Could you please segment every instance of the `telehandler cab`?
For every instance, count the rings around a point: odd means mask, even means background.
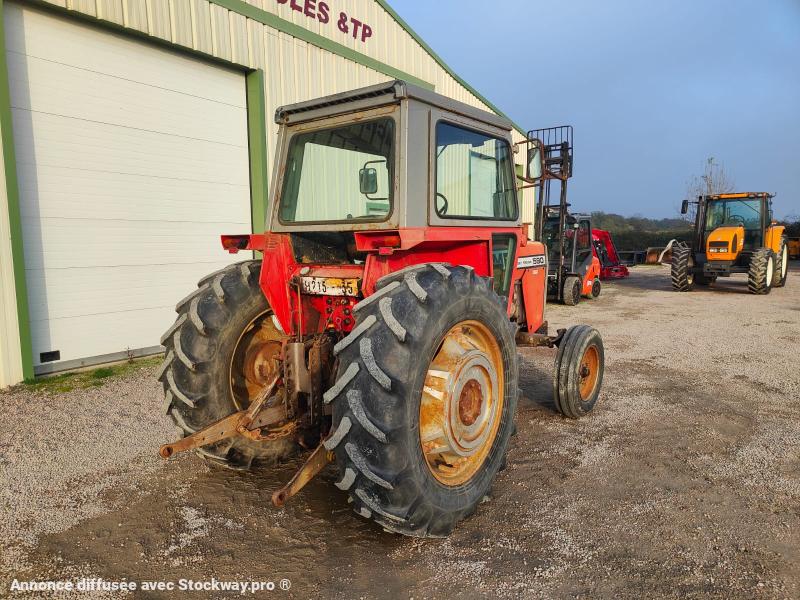
[[[697,284],[706,286],[712,283],[719,277],[727,277],[735,273],[746,273],[748,277],[748,290],[754,294],[768,294],[773,287],[784,287],[788,273],[788,249],[783,227],[773,221],[772,208],[772,194],[751,192],[702,196],[698,197],[694,232],[691,244],[678,244],[672,248],[671,276],[673,289],[684,292],[689,291]],[[687,214],[689,201],[684,199],[681,210],[682,214]]]
[[[266,234],[222,236],[222,246],[230,252],[256,251],[264,257],[233,264],[201,280],[198,289],[177,304],[178,320],[163,336],[167,356],[159,372],[166,396],[164,408],[185,437],[159,449],[164,459],[191,448],[210,461],[239,470],[286,455],[299,446],[313,450],[305,464],[271,500],[280,507],[332,459],[341,474],[336,486],[349,494],[356,512],[397,533],[419,536],[447,535],[458,521],[474,512],[504,464],[519,393],[517,345],[557,347],[553,380],[555,408],[574,419],[594,409],[603,379],[604,347],[598,331],[581,325],[549,336],[544,315],[548,255],[543,244],[528,239],[528,228],[520,219],[510,121],[398,80],[277,109],[279,135]],[[527,182],[536,183],[543,173],[543,151],[539,140],[527,140]]]

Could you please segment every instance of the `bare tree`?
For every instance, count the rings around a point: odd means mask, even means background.
[[[704,173],[701,175],[693,175],[687,184],[686,197],[690,202],[688,213],[683,216],[687,221],[694,222],[695,220],[697,204],[693,203],[697,201],[698,196],[731,193],[735,190],[735,185],[732,179],[728,174],[723,165],[715,161],[714,157],[709,157],[706,162]]]

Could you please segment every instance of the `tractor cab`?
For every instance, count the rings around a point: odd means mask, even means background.
[[[534,250],[522,227],[511,122],[506,119],[403,82],[391,82],[337,96],[278,108],[275,121],[280,127],[267,230],[263,238],[268,246],[281,246],[282,252],[265,254],[264,289],[277,318],[286,331],[296,332],[301,325],[293,291],[287,294],[286,283],[296,281],[306,302],[318,310],[307,313],[301,327],[307,333],[334,327],[348,332],[356,323],[350,313],[360,298],[374,292],[377,281],[391,272],[417,263],[423,257],[456,263],[469,260],[480,276],[491,277],[495,291],[511,304],[514,261]],[[241,236],[226,239],[233,249],[257,249],[261,239]],[[540,317],[527,319],[527,309],[541,312],[537,305],[522,307],[520,295],[519,314],[536,331],[544,324]]]
[[[709,285],[719,277],[727,277],[739,273],[747,273],[750,292],[757,294],[768,294],[772,287],[782,287],[785,283],[788,267],[788,256],[784,228],[773,221],[772,202],[773,195],[763,192],[748,192],[700,196],[696,202],[697,206],[694,235],[691,245],[685,245],[673,252],[673,287],[680,291],[688,291],[696,284]],[[684,199],[681,210],[682,214],[687,214],[689,201]]]

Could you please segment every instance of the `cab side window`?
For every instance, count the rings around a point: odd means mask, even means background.
[[[435,206],[438,217],[445,218],[499,220],[515,220],[518,214],[515,185],[514,167],[510,146],[506,140],[444,122],[439,122],[436,127],[436,177]]]

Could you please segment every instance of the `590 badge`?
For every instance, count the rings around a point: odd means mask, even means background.
[[[546,265],[546,257],[542,254],[543,255],[522,256],[517,259],[517,268],[521,269],[543,267]]]

